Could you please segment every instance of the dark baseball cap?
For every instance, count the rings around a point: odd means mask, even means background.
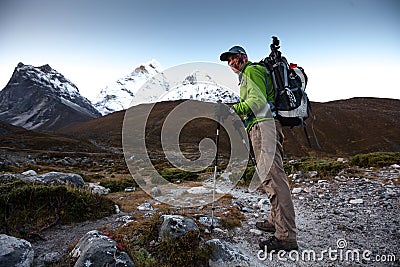
[[[228,61],[228,56],[236,54],[242,54],[247,55],[243,47],[239,46],[233,46],[233,47],[229,49],[229,50],[225,52],[220,55],[220,60],[223,61]]]

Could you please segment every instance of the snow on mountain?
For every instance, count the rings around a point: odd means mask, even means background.
[[[217,84],[210,75],[202,71],[196,70],[188,75],[184,75],[180,78],[173,77],[173,80],[167,78],[164,72],[160,70],[160,65],[157,61],[153,60],[136,68],[132,73],[120,79],[104,88],[96,99],[92,101],[97,109],[104,115],[121,110],[126,109],[133,105],[183,99],[197,100],[207,102],[216,102],[220,100],[225,103],[239,102],[239,98],[237,94]]]
[[[15,69],[10,81],[0,93],[0,119],[14,125],[23,127],[29,129],[50,130],[54,130],[69,123],[77,121],[84,121],[101,116],[101,115],[92,105],[88,99],[80,95],[78,87],[60,73],[53,69],[48,64],[38,67],[19,63]]]
[[[127,109],[130,105],[139,88],[143,86],[151,77],[159,73],[160,64],[157,61],[153,60],[136,68],[131,73],[109,85],[100,91],[99,95],[94,99],[92,101],[97,110],[104,115],[120,110]]]
[[[181,83],[171,89],[160,97],[159,101],[163,101],[183,99],[188,99],[201,101],[206,102],[214,102],[221,101],[224,103],[232,103],[239,102],[239,98],[236,93],[216,83],[210,75],[199,70],[196,70],[191,74],[186,77]]]

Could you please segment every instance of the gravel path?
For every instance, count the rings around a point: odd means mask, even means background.
[[[353,177],[344,172],[331,181],[321,180],[317,183],[299,182],[299,189],[294,189],[293,200],[295,206],[299,248],[298,252],[287,253],[281,256],[262,253],[258,255],[258,240],[267,234],[255,229],[255,222],[267,217],[268,212],[263,211],[258,208],[254,208],[263,196],[257,196],[251,195],[242,190],[238,192],[236,201],[242,206],[247,203],[244,213],[247,219],[240,230],[226,237],[220,237],[238,248],[251,259],[249,266],[362,266],[366,265],[375,266],[400,266],[400,186],[393,185],[393,181],[400,178],[400,168],[395,168],[377,170],[360,170],[364,174],[360,177]]]

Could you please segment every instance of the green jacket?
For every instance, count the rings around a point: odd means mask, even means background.
[[[264,67],[260,65],[250,65],[252,64],[249,60],[245,65],[239,76],[240,84],[240,102],[234,105],[233,108],[238,115],[242,116],[245,122],[246,130],[249,132],[252,126],[258,122],[271,119],[271,116],[267,117],[267,111],[269,107],[266,102],[273,104],[274,102],[274,91],[271,77],[268,70]]]

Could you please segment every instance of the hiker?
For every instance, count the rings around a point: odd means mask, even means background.
[[[244,119],[244,124],[249,134],[256,160],[260,178],[263,182],[262,186],[268,194],[269,200],[271,204],[271,211],[267,220],[256,223],[256,227],[261,230],[273,233],[269,238],[260,240],[259,245],[263,251],[266,246],[268,253],[272,250],[278,251],[283,249],[288,251],[298,249],[296,235],[295,214],[287,177],[283,167],[283,143],[284,137],[281,123],[276,119],[274,120],[272,116],[267,116],[269,108],[274,102],[274,91],[272,86],[271,78],[264,67],[259,65],[251,64],[244,49],[239,46],[234,46],[220,55],[220,61],[226,61],[232,70],[239,76],[240,86],[240,102],[232,106],[231,109]],[[272,165],[266,163],[272,161]]]

